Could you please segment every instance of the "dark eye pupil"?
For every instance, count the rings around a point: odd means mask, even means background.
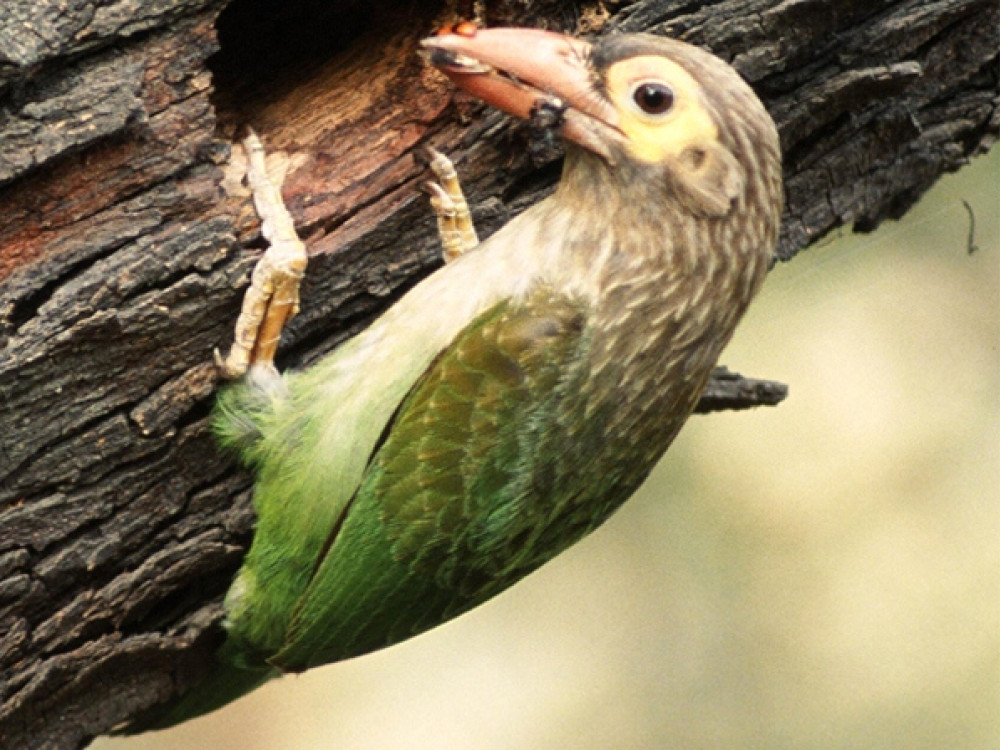
[[[643,83],[636,88],[633,97],[637,105],[645,112],[649,114],[663,114],[671,108],[674,98],[672,90],[663,83]]]

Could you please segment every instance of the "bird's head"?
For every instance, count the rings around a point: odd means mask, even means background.
[[[460,31],[429,38],[423,42],[428,58],[461,88],[510,114],[527,119],[546,111],[564,138],[598,157],[611,173],[627,174],[630,184],[642,184],[678,199],[692,214],[708,218],[725,218],[739,204],[766,210],[768,224],[776,225],[781,205],[780,149],[774,124],[749,86],[724,62],[697,47],[671,39],[642,34],[611,35],[592,42],[536,29],[475,29],[471,24],[459,26]]]

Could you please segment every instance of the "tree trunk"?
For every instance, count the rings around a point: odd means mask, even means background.
[[[0,735],[4,746],[72,748],[183,688],[199,675],[216,639],[222,597],[251,535],[250,477],[215,449],[206,423],[216,383],[212,347],[227,347],[247,276],[261,246],[254,212],[226,165],[236,129],[249,123],[289,168],[283,192],[312,255],[300,314],[287,331],[280,365],[306,365],[364,326],[439,262],[434,222],[419,187],[426,174],[411,155],[428,142],[455,159],[482,234],[489,233],[550,190],[558,176],[558,155],[532,146],[526,128],[463,97],[417,57],[417,41],[451,16],[441,5],[404,0],[364,3],[354,0],[183,0],[167,3],[150,0],[7,0],[0,9],[0,509]],[[831,229],[847,223],[865,231],[902,214],[940,176],[991,146],[998,131],[998,8],[995,0],[760,0],[595,2],[492,0],[486,4],[488,25],[538,25],[589,33],[650,30],[702,44],[734,64],[762,96],[782,132],[788,198],[779,253],[785,260]],[[765,384],[755,394],[723,373],[714,384],[722,404],[781,398]]]

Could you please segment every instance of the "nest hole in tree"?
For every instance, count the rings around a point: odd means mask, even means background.
[[[422,13],[415,0],[394,0],[373,5],[362,0],[346,0],[334,3],[324,0],[232,0],[220,14],[216,24],[220,50],[207,61],[214,77],[213,99],[222,132],[228,134],[264,114],[278,102],[292,98],[307,103],[322,89],[348,93],[352,91],[345,78],[355,83],[356,69],[368,63],[370,80],[382,73],[385,66],[375,63],[391,48],[398,47],[400,37],[409,38],[415,51],[419,38],[428,33],[426,5]]]
[[[332,3],[327,0],[233,0],[220,14],[217,25],[220,50],[209,60],[214,86],[212,101],[217,113],[219,135],[232,142],[240,138],[246,125],[256,129],[270,155],[281,152],[290,160],[282,191],[301,232],[335,226],[358,207],[416,175],[420,167],[401,157],[419,143],[449,103],[451,94],[443,79],[418,56],[419,40],[431,33],[442,17],[444,5],[401,0],[375,4],[354,0]]]

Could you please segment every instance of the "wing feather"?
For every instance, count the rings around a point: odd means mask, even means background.
[[[521,301],[503,301],[469,324],[429,368],[407,396],[373,456],[338,534],[296,608],[283,649],[270,660],[284,669],[300,669],[377,649],[444,621],[501,590],[562,549],[526,549],[540,524],[552,519],[547,506],[559,504],[560,498],[539,493],[556,458],[541,448],[552,442],[587,340],[583,304],[542,288]]]

